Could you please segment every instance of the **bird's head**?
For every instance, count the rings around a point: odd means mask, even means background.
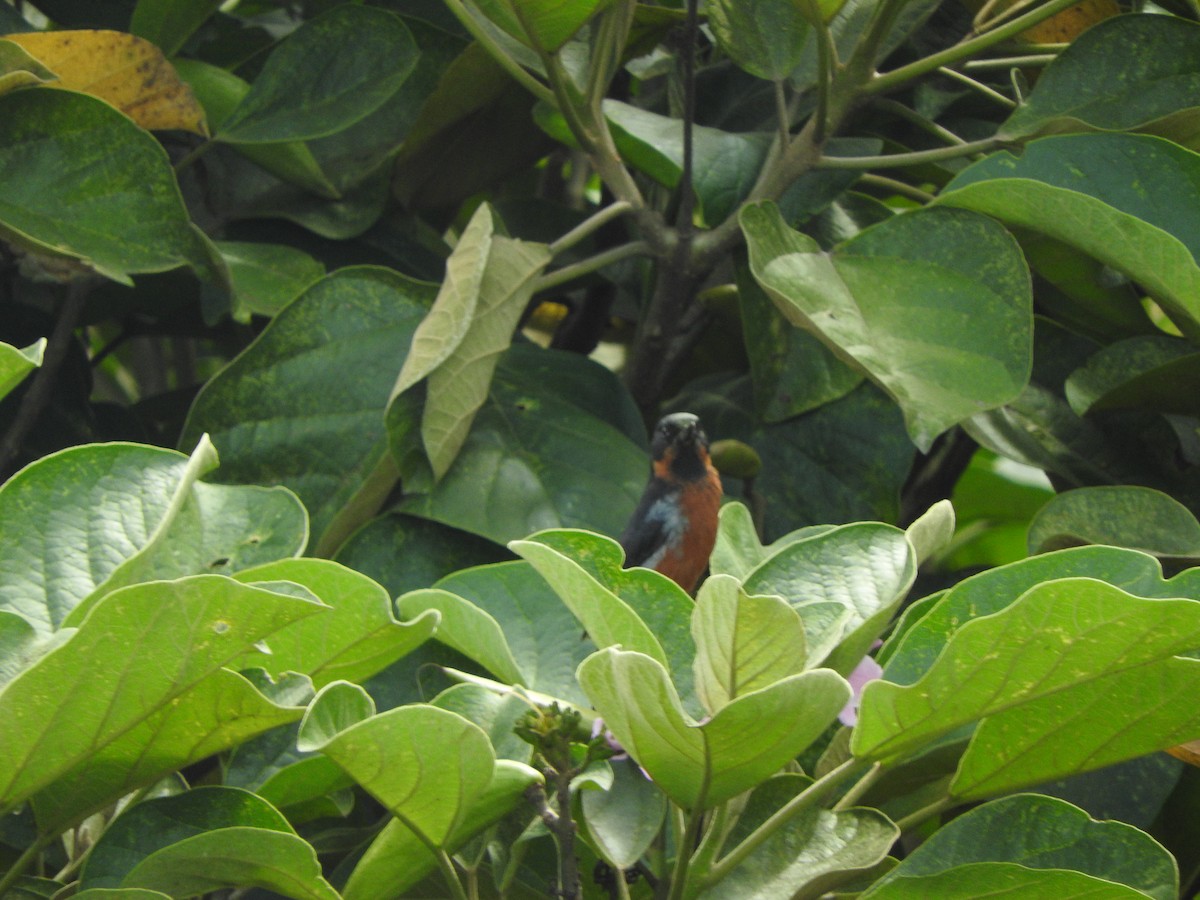
[[[691,413],[681,412],[665,416],[658,422],[653,435],[651,446],[655,474],[662,478],[693,480],[706,477],[709,465],[709,442],[697,416]]]

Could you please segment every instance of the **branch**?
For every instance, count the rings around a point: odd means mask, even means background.
[[[893,90],[922,75],[973,56],[986,49],[1033,26],[1074,5],[1079,0],[1050,0],[1045,5],[1026,13],[995,29],[934,54],[876,77],[863,86],[867,93],[874,94]]]
[[[529,91],[538,99],[554,105],[555,101],[554,94],[543,84],[531,75],[505,52],[499,44],[478,22],[463,5],[462,0],[445,0],[446,5],[473,38],[481,44],[492,58],[515,80]]]
[[[22,399],[14,420],[0,443],[0,471],[5,470],[19,454],[22,443],[50,401],[60,368],[74,339],[74,330],[89,292],[89,285],[80,278],[66,284],[66,296],[59,313],[58,319],[46,345],[41,366],[33,376],[28,391]]]
[[[996,137],[941,148],[880,156],[848,157],[821,156],[816,164],[816,168],[833,169],[863,169],[894,168],[942,161],[989,152],[1004,146],[1005,142]]]
[[[680,195],[676,219],[676,226],[681,235],[680,253],[690,253],[690,239],[694,230],[695,192],[693,178],[695,99],[695,60],[698,29],[698,0],[687,0],[683,65],[683,108],[682,112],[683,138],[681,175],[679,183]]]

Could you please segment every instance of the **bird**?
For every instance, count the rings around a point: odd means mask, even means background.
[[[670,578],[690,594],[706,570],[716,537],[718,513],[723,492],[720,477],[710,460],[708,439],[697,416],[684,411],[664,416],[656,425],[651,444],[653,460],[649,480],[631,517],[619,539],[626,556],[626,567],[641,566],[654,569]]]

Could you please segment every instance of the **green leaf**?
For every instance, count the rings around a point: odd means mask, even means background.
[[[1162,335],[1146,335],[1121,340],[1100,349],[1068,377],[1065,386],[1065,395],[1073,410],[1081,417],[1089,412],[1117,409],[1146,409],[1159,412],[1192,415],[1200,414],[1200,405],[1196,399],[1200,386],[1200,356],[1192,342]]]
[[[237,578],[244,583],[281,582],[298,583],[329,606],[331,610],[318,619],[303,620],[285,628],[239,662],[239,668],[260,668],[277,677],[289,671],[307,674],[318,689],[335,680],[361,682],[390,665],[431,637],[438,625],[437,615],[418,615],[406,622],[398,622],[391,613],[391,598],[385,589],[364,575],[330,561],[314,559],[290,559],[239,572]]]
[[[646,654],[667,668],[689,711],[695,706],[692,667],[695,649],[688,629],[694,606],[687,594],[667,577],[647,569],[622,570],[623,552],[613,539],[580,531],[549,531],[536,533],[527,540],[511,542],[510,549],[529,561],[576,617],[597,647],[618,646]]]
[[[403,822],[439,847],[446,847],[459,825],[470,817],[471,807],[486,795],[496,774],[494,753],[483,730],[456,714],[433,706],[415,705],[395,708],[350,726],[320,746],[320,751],[331,758]],[[522,773],[526,787],[542,777],[527,766],[513,765],[508,770]],[[316,703],[308,715],[315,715]]]
[[[998,877],[997,892],[1014,891],[1014,896],[1111,896],[1106,893],[1040,893],[1038,888],[1053,888],[1062,870],[1075,870],[1114,884],[1125,885],[1142,894],[1112,893],[1111,897],[1147,896],[1168,900],[1178,897],[1178,875],[1173,857],[1150,836],[1129,825],[1115,821],[1095,822],[1083,811],[1063,801],[1027,793],[997,800],[972,809],[940,828],[863,895],[864,899],[918,896],[910,891],[923,887],[931,891],[935,883],[923,880],[929,876],[944,875],[936,884],[959,885],[956,891],[946,896],[974,896],[961,893],[963,882],[949,875],[959,867],[982,863],[1010,863],[1047,874],[1046,881],[1027,881],[1010,868],[971,868],[978,877]],[[903,883],[910,879],[923,879],[906,889]],[[920,896],[943,896],[940,892]]]
[[[215,138],[230,143],[270,143],[317,138],[346,129],[379,108],[398,91],[414,68],[419,51],[402,19],[380,8],[343,4],[303,24],[271,53],[248,93],[224,121]],[[354,53],[336,53],[338,47],[354,47]]]
[[[433,865],[430,846],[451,852],[463,841],[517,804],[524,789],[542,778],[535,770],[514,761],[497,761],[483,730],[455,713],[427,705],[399,707],[348,727],[319,748],[392,812],[398,821],[391,823],[373,844],[350,877],[344,892],[345,898],[379,896],[383,879],[392,878],[387,891],[398,891],[420,879]],[[307,716],[318,715],[319,703],[314,703]]]
[[[206,383],[191,407],[182,440],[185,444],[203,431],[210,432],[223,460],[218,475],[226,483],[283,484],[297,493],[311,514],[316,554],[331,552],[355,526],[371,516],[396,479],[385,442],[382,412],[402,361],[401,356],[433,295],[433,287],[379,267],[344,268],[321,279],[285,308],[241,355]]]
[[[476,4],[487,17],[507,33],[530,46],[554,52],[569,40],[589,19],[611,4],[614,0],[476,0]]]
[[[1129,15],[1105,19],[1079,36],[1042,72],[1032,92],[1001,127],[998,137],[1012,139],[1047,133],[1093,129],[1113,131],[1145,129],[1171,137],[1194,134],[1197,115],[1196,97],[1200,82],[1200,25],[1175,16]]]
[[[139,585],[118,590],[98,602],[71,638],[48,653],[0,690],[0,716],[7,738],[0,747],[0,808],[11,808],[120,740],[124,735],[171,709],[170,704],[196,687],[251,646],[294,621],[321,611],[323,607],[310,601],[242,585],[221,576],[198,576],[174,582]],[[175,732],[174,740],[185,739],[189,751],[195,747],[197,734]],[[138,684],[137,692],[127,691],[127,684]],[[47,745],[55,748],[53,755],[42,751]]]
[[[0,39],[0,94],[4,94],[19,88],[57,80],[57,75],[34,57],[16,42]],[[6,32],[5,23],[0,22],[0,29]],[[19,17],[14,11],[12,15]]]
[[[121,888],[117,889],[91,889],[83,890],[72,896],[86,900],[171,900],[170,895],[159,891],[154,891],[141,888]]]
[[[1030,230],[1062,242],[1127,275],[1155,299],[1182,333],[1194,339],[1200,335],[1200,269],[1196,261],[1200,248],[1200,156],[1166,140],[1143,135],[1089,134],[1048,138],[1032,142],[1019,159],[1006,152],[994,154],[962,171],[943,191],[937,203],[976,210],[1012,226]]]
[[[211,445],[204,439],[191,459],[173,451],[131,444],[92,445],[72,448],[44,458],[21,471],[0,488],[0,516],[15,524],[0,550],[0,606],[20,613],[44,632],[78,620],[95,600],[117,587],[139,581],[218,571],[226,572],[301,552],[308,535],[304,512],[295,497],[286,491],[249,487],[233,489],[197,481],[216,461]]]
[[[727,876],[699,895],[703,898],[736,897],[790,898],[796,896],[820,896],[824,885],[835,886],[849,871],[866,870],[883,860],[899,835],[899,829],[881,813],[872,809],[849,809],[837,812],[813,808],[789,819]],[[785,774],[772,778],[753,791],[725,846],[733,847],[810,784],[812,780],[802,776]]]
[[[1058,900],[1141,900],[1148,895],[1137,890],[1079,872],[1063,870],[1031,869],[1015,863],[1001,862],[967,863],[935,874],[902,878],[874,888],[862,896],[871,900],[922,900],[934,896],[942,900],[974,900],[980,896],[981,885],[987,885],[988,897],[1053,897]]]
[[[498,678],[510,684],[526,684],[526,680],[498,622],[488,613],[469,601],[446,590],[434,589],[423,589],[410,592],[397,599],[397,610],[404,615],[414,615],[436,610],[438,615],[437,639],[478,663]]]
[[[808,633],[809,655],[807,667],[824,665],[848,676],[883,630],[916,577],[916,564],[913,550],[905,534],[891,526],[874,523],[856,523],[789,542],[747,574],[744,585],[747,592],[780,595],[797,609]],[[834,628],[830,629],[830,606],[835,611]]]
[[[335,560],[369,576],[384,586],[393,597],[431,585],[453,572],[511,558],[503,547],[470,534],[427,520],[390,512],[373,520],[353,534],[338,550]]]
[[[1114,762],[1169,745],[1162,732],[1163,706],[1175,703],[1177,694],[1200,677],[1199,662],[1171,657],[1200,645],[1200,605],[1196,601],[1138,598],[1106,583],[1088,579],[1066,578],[1037,585],[998,613],[969,621],[955,632],[936,661],[919,680],[907,686],[878,680],[866,686],[851,746],[855,755],[876,759],[894,758],[970,722],[989,716],[998,718],[987,738],[1004,741],[1004,755],[987,755],[975,746],[985,739],[983,727],[976,733],[968,759],[975,755],[970,771],[961,770],[953,788],[956,795],[983,796],[998,789],[989,780],[1019,786]],[[1051,771],[1043,773],[1030,761],[1009,767],[1027,741],[1045,753],[1050,737],[1075,749],[1050,756]],[[1183,732],[1176,744],[1200,726],[1171,706],[1168,733]],[[1098,702],[1114,706],[1102,720],[1094,718],[1072,727],[1080,711]],[[1137,734],[1120,734],[1130,720],[1142,722]],[[1122,708],[1114,697],[1128,694],[1132,708]],[[1139,689],[1142,703],[1133,701]]]
[[[413,884],[435,868],[436,863],[428,847],[404,820],[394,820],[388,823],[368,848],[350,876],[343,891],[344,900],[372,900]],[[541,776],[526,765],[502,758],[496,762],[492,778],[485,789],[476,796],[446,846],[452,850],[524,803],[524,791]]]
[[[746,206],[739,216],[749,244],[751,267],[756,279],[793,323],[811,330],[842,358],[856,365],[888,392],[903,409],[911,439],[925,451],[939,433],[967,417],[1013,400],[1028,381],[1032,359],[1032,324],[1029,276],[1014,240],[997,224],[982,217],[942,217],[930,209],[892,218],[861,233],[828,255],[810,239],[787,228],[773,203]]]
[[[118,801],[123,796],[157,782],[180,769],[242,744],[253,737],[299,720],[312,693],[309,681],[294,676],[276,687],[223,668],[155,712],[114,741],[92,753],[31,799],[40,828],[54,834],[79,821],[83,816]],[[280,697],[266,697],[265,688]]]
[[[137,888],[162,891],[174,896],[189,896],[225,888],[256,887],[302,900],[337,900],[339,895],[323,877],[314,849],[298,836],[277,810],[252,793],[228,787],[199,787],[180,795],[149,800],[132,807],[106,830],[87,858],[79,880],[82,888]]]
[[[808,332],[793,326],[753,278],[748,265],[740,265],[736,271],[739,305],[753,382],[755,407],[763,423],[781,422],[846,396],[863,381],[862,373],[839,359],[825,344]]]
[[[138,0],[130,22],[129,31],[158,45],[166,56],[172,56],[180,50],[186,41],[221,5],[221,0]]]
[[[340,197],[339,191],[324,172],[307,145],[301,141],[284,141],[272,143],[238,145],[236,151],[265,171],[288,183],[301,187],[322,198],[335,199]],[[232,72],[198,60],[178,59],[173,64],[179,74],[188,84],[204,109],[206,118],[211,130],[218,131],[234,109],[250,90],[250,85]]]
[[[439,693],[431,703],[439,708],[456,713],[484,730],[498,758],[524,763],[531,763],[534,752],[532,746],[517,734],[517,727],[530,711],[529,697],[513,693],[499,693],[482,684],[458,683]]]
[[[531,297],[535,279],[552,258],[547,246],[496,236],[491,208],[483,203],[475,213],[447,263],[447,276],[432,309],[415,334],[412,347],[392,393],[394,398],[422,378],[429,378],[422,420],[422,437],[436,479],[442,479],[456,457],[479,409],[485,402],[498,359],[511,343],[513,332]]]
[[[664,667],[646,655],[610,647],[591,655],[579,668],[578,679],[609,730],[659,787],[678,804],[686,808],[711,808],[767,779],[823,733],[850,697],[849,685],[833,671],[821,669],[787,677],[763,689],[737,697],[702,725],[686,714]]]
[[[1103,581],[1141,597],[1189,597],[1200,600],[1200,585],[1186,572],[1168,581],[1163,579],[1160,564],[1152,557],[1136,551],[1110,547],[1094,546],[1051,552],[985,571],[965,579],[949,590],[917,602],[924,607],[917,618],[906,613],[878,655],[879,662],[886,664],[885,676],[888,681],[899,684],[912,684],[927,671],[942,651],[948,639],[967,621],[1002,611],[1029,590],[1046,581],[1065,578],[1089,578]]]
[[[529,562],[551,586],[576,617],[599,647],[621,646],[648,656],[664,667],[670,665],[667,654],[655,633],[630,605],[597,579],[574,558],[539,540],[540,533],[532,536],[530,540],[510,542],[509,548]],[[596,537],[604,541],[610,559],[619,560],[622,553],[614,540]],[[666,578],[660,576],[664,593],[678,609],[678,592],[671,592],[665,587]]]
[[[612,372],[575,354],[518,344],[509,348],[497,366],[486,405],[480,410],[454,465],[436,486],[420,483],[421,470],[404,465],[418,432],[417,413],[398,401],[389,408],[389,430],[407,487],[415,493],[405,497],[401,510],[484,536],[502,544],[548,527],[581,527],[612,534],[618,533],[637,502],[645,482],[647,467],[645,452],[624,431],[633,402]]]
[[[468,601],[494,621],[503,634],[505,649],[491,651],[509,653],[519,677],[517,682],[533,690],[582,706],[587,703],[574,677],[577,666],[595,648],[591,640],[581,639],[579,622],[535,569],[523,560],[456,572],[438,582],[437,587],[454,593]],[[437,634],[440,640],[451,628],[444,622]],[[467,654],[486,664],[486,657]],[[401,597],[401,609],[408,602]],[[501,670],[487,667],[499,675]]]
[[[616,868],[629,869],[635,866],[657,837],[667,811],[667,799],[631,760],[611,760],[613,782],[607,789],[576,791],[580,812],[578,820],[589,842],[604,860]]]
[[[215,252],[189,217],[166,153],[157,140],[107,103],[84,94],[61,90],[19,90],[0,96],[0,168],[4,173],[5,190],[0,198],[0,236],[34,253],[73,260],[113,280],[130,286],[132,274],[164,271],[188,264],[204,276],[216,276]]]
[[[249,322],[252,315],[273,317],[285,306],[326,274],[324,265],[303,251],[287,245],[221,241],[215,244],[229,268],[234,295],[232,316],[236,321]]]
[[[318,750],[346,729],[370,718],[376,714],[375,703],[367,691],[357,684],[339,681],[328,684],[320,690],[310,705],[300,726],[296,744],[301,753]]]
[[[28,347],[21,349],[0,341],[0,400],[24,379],[28,373],[41,365],[47,339],[43,338]]]
[[[778,596],[750,596],[733,577],[714,574],[704,582],[697,596],[692,626],[696,646],[695,681],[698,694],[706,709],[713,714],[739,696],[768,686],[786,677],[804,671],[806,656],[805,627],[794,608]]]
[[[716,0],[706,6],[708,24],[722,49],[743,69],[760,78],[775,81],[783,81],[799,64],[803,55],[804,42],[802,38],[807,24],[793,0]]]
[[[1187,508],[1169,496],[1153,489],[1130,485],[1079,488],[1056,495],[1032,520],[1029,527],[1028,543],[1031,554],[1082,544],[1106,544],[1132,548],[1158,556],[1190,558],[1200,556],[1200,523]]]
[[[954,537],[956,522],[954,508],[949,500],[941,500],[933,505],[906,529],[906,535],[913,549],[916,563],[919,566],[949,546]]]

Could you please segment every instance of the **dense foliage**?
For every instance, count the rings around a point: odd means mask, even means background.
[[[0,492],[0,899],[38,897],[468,897],[971,897],[987,890],[1036,897],[1172,898],[1197,887],[1200,783],[1187,742],[1200,738],[1200,391],[1200,10],[1188,2],[1120,9],[1103,1],[670,0],[3,0],[0,12]],[[617,534],[646,480],[646,423],[680,408],[703,417],[728,494],[709,576],[693,599],[657,572],[623,568]]]

